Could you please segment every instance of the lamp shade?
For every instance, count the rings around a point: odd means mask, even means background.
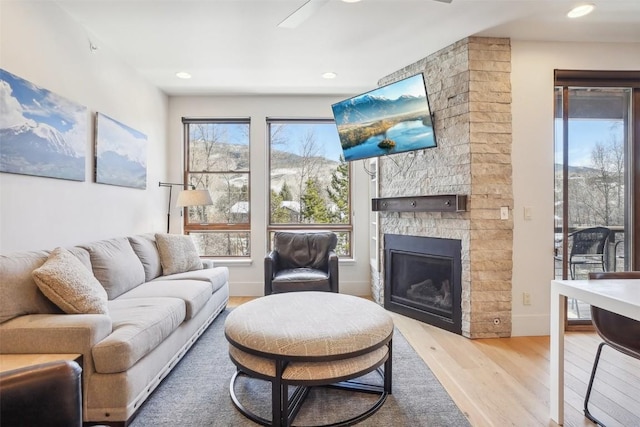
[[[183,207],[191,206],[212,205],[213,203],[210,194],[208,190],[184,190],[179,193],[177,200],[176,206]]]

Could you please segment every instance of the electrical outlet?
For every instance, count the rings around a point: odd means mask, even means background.
[[[509,218],[509,207],[505,206],[504,206],[500,208],[500,219],[503,220],[508,220]]]
[[[523,292],[523,305],[531,305],[531,297],[530,293],[526,292]]]

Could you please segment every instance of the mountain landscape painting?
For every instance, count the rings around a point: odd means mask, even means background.
[[[86,157],[88,120],[86,107],[80,105],[45,89],[41,88],[0,68],[0,172],[39,176],[79,181],[85,181],[85,161]]]
[[[145,189],[147,177],[146,159],[147,149],[147,139],[146,135],[103,114],[96,113],[96,135],[95,178],[97,183]]]
[[[423,74],[419,74],[331,105],[345,159],[349,161],[435,147],[436,142]]]

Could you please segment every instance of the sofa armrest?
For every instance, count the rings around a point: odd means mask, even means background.
[[[33,314],[15,318],[0,325],[0,353],[76,353],[83,354],[86,362],[94,345],[109,335],[112,331],[112,321],[108,315],[100,314]]]

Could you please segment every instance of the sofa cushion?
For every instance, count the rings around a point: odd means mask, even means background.
[[[127,238],[122,237],[85,244],[79,246],[85,249],[89,252],[94,275],[106,290],[109,300],[111,300],[145,281],[145,272],[142,263],[134,251]]]
[[[209,281],[191,280],[172,281],[156,280],[141,285],[121,295],[118,299],[129,298],[168,297],[180,298],[185,302],[186,308],[186,312],[185,319],[188,320],[194,317],[207,302],[211,297],[213,293],[212,286]]]
[[[90,259],[90,254],[86,249],[76,246],[65,248],[70,252],[90,271],[92,271],[92,267]]]
[[[113,326],[113,332],[93,347],[92,354],[96,372],[106,374],[126,371],[155,348],[179,326],[185,318],[185,304],[183,300],[176,298],[161,298],[120,298],[107,302]]]
[[[32,275],[33,270],[43,265],[48,257],[49,251],[23,251],[0,256],[0,324],[16,317],[29,314],[42,314],[63,313],[60,309],[54,304],[40,291],[35,282]]]
[[[228,282],[229,278],[229,271],[227,267],[221,267],[223,266],[210,269],[206,269],[174,274],[160,277],[152,282],[159,281],[193,280],[205,281],[210,283],[212,287],[212,292],[215,292]]]
[[[50,300],[68,314],[108,314],[106,292],[100,283],[75,255],[63,248],[56,248],[49,256],[46,262],[40,267],[34,270],[32,274],[38,287],[44,294]]]
[[[144,235],[139,235],[128,237],[130,243],[134,251],[142,263],[145,273],[145,281],[153,280],[162,274],[162,267],[158,250],[153,234],[142,234]]]
[[[186,235],[160,234],[156,234],[155,236],[163,271],[163,275],[169,275],[189,271],[202,269],[203,266],[194,243],[190,236]]]

